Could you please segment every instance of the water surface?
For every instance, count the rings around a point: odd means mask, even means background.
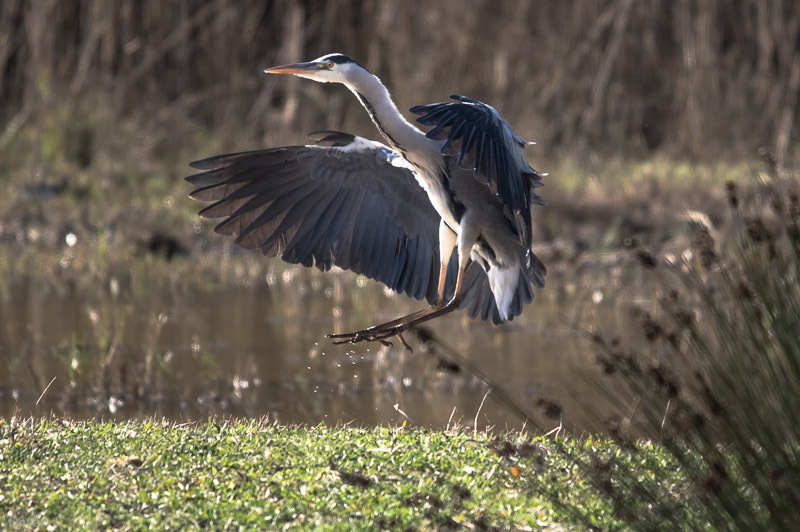
[[[155,283],[152,288],[111,279],[110,286],[74,285],[43,290],[35,281],[14,281],[0,298],[0,367],[7,368],[0,377],[0,415],[44,415],[52,413],[78,418],[138,418],[157,415],[180,421],[220,416],[266,417],[284,423],[416,424],[435,427],[464,426],[522,428],[521,413],[500,402],[503,390],[543,428],[563,426],[579,430],[602,428],[603,419],[583,413],[582,405],[602,405],[610,413],[617,409],[607,404],[591,383],[598,373],[592,363],[592,346],[579,327],[599,327],[610,335],[624,328],[631,305],[651,304],[653,287],[609,262],[599,254],[573,265],[550,270],[548,285],[514,322],[499,327],[472,320],[460,312],[429,323],[428,328],[437,340],[426,346],[410,333],[405,336],[415,351],[372,344],[334,346],[323,334],[358,329],[424,307],[423,303],[390,293],[377,284],[343,271],[323,274],[293,267],[270,273],[255,281],[200,289],[177,286],[167,290]],[[493,382],[494,392],[472,372],[473,367]],[[452,358],[453,353],[467,361],[467,366]]]

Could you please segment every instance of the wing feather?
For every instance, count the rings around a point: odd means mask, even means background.
[[[266,255],[279,256],[287,262],[317,267],[324,272],[335,265],[378,280],[397,292],[433,303],[437,296],[439,265],[438,234],[439,217],[409,167],[391,164],[399,155],[383,145],[344,133],[326,131],[312,134],[315,145],[291,146],[221,155],[191,163],[200,172],[185,179],[197,187],[189,197],[211,204],[199,212],[203,218],[221,219],[214,231],[224,235],[235,236],[237,245],[249,249],[259,249]],[[488,183],[496,173],[495,157],[489,148],[492,140],[478,121],[466,121],[458,110],[443,108],[430,114],[447,120],[463,138],[454,139],[461,150],[459,161],[482,170],[476,173]],[[465,273],[463,308],[468,307],[470,316],[499,322],[499,316],[486,274],[479,264],[471,261]],[[448,299],[453,296],[457,267],[457,254],[453,253],[448,267],[446,293]],[[528,292],[519,294],[522,301],[528,299]]]
[[[444,141],[440,152],[446,156],[456,156],[459,168],[472,171],[475,178],[486,185],[514,215],[512,220],[517,230],[521,242],[527,250],[531,245],[531,220],[530,203],[544,203],[532,190],[541,186],[541,174],[528,165],[522,151],[527,142],[516,134],[507,122],[491,106],[463,96],[451,95],[452,101],[413,107],[410,111],[421,116],[416,119],[419,123],[433,127],[426,134],[427,138]]]
[[[192,167],[202,171],[187,178],[188,182],[199,187],[189,195],[194,199],[212,203],[201,211],[202,217],[222,219],[214,230],[225,235],[236,235],[236,244],[249,249],[259,248],[267,255],[279,255],[289,263],[313,264],[324,270],[336,265],[366,275],[419,299],[435,291],[438,280],[438,268],[432,265],[436,261],[439,218],[411,171],[391,164],[392,158],[398,156],[386,146],[342,133],[322,132],[314,135],[319,145],[282,147],[216,156],[193,163]]]

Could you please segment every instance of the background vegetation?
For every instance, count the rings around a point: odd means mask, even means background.
[[[445,99],[453,91],[495,104],[524,137],[538,141],[535,158],[557,153],[647,156],[655,151],[696,159],[752,158],[760,147],[781,165],[798,155],[790,139],[799,122],[796,109],[800,75],[800,5],[790,0],[744,0],[732,3],[691,0],[596,0],[576,2],[501,2],[482,0],[440,2],[245,0],[112,2],[89,0],[6,0],[0,10],[0,149],[26,124],[37,124],[40,132],[54,119],[70,136],[68,148],[79,163],[89,164],[107,133],[96,121],[136,117],[147,127],[148,140],[166,151],[201,130],[224,136],[229,143],[291,142],[315,128],[336,126],[372,135],[372,127],[349,94],[319,85],[267,78],[260,71],[267,66],[312,58],[334,50],[349,54],[383,78],[402,108]]]
[[[782,180],[773,175],[770,183],[754,191],[743,192],[734,182],[726,186],[732,222],[724,233],[699,223],[690,258],[672,264],[641,249],[636,250],[643,269],[656,277],[660,302],[654,311],[640,307],[634,311],[640,330],[632,326],[622,335],[594,334],[598,362],[605,374],[620,378],[599,383],[606,395],[636,406],[629,418],[607,417],[609,434],[625,448],[637,447],[627,431],[630,418],[636,418],[640,429],[662,444],[689,480],[685,486],[704,514],[703,520],[722,530],[794,530],[800,493],[798,398],[796,391],[800,382],[800,349],[797,336],[800,299],[797,277],[800,272],[800,187],[796,178]],[[604,489],[605,474],[601,471],[595,479],[599,488],[620,509],[636,504],[660,514],[661,486],[642,482],[639,470],[622,467],[615,473],[618,484],[637,489]],[[691,528],[676,522],[677,529]],[[595,415],[603,418],[603,413],[594,408]]]

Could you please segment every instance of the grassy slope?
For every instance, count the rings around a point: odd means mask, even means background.
[[[292,526],[304,528],[393,529],[456,527],[509,529],[593,525],[605,530],[624,528],[614,511],[591,492],[591,480],[576,463],[618,464],[657,479],[666,493],[678,497],[675,471],[659,447],[644,444],[638,451],[624,450],[606,441],[533,439],[524,435],[497,435],[382,427],[374,428],[283,427],[263,422],[243,421],[184,425],[151,421],[118,423],[0,420],[0,527],[29,528],[145,529],[150,528],[252,529]]]

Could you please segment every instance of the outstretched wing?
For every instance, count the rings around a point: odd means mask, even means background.
[[[542,175],[527,164],[523,155],[523,147],[530,143],[519,137],[494,108],[481,102],[460,95],[450,95],[454,102],[445,102],[413,107],[410,112],[420,115],[417,121],[424,125],[435,126],[425,134],[429,139],[445,141],[441,149],[442,155],[458,157],[457,163],[460,168],[472,171],[477,180],[488,185],[508,210],[525,249],[531,249],[531,220],[530,203],[545,204],[533,189],[540,187]]]
[[[259,249],[267,256],[280,256],[286,261],[326,271],[334,265],[377,279],[393,289],[418,299],[435,299],[438,276],[438,216],[410,170],[399,165],[397,154],[384,145],[343,133],[318,131],[311,136],[317,145],[283,147],[218,156],[192,163],[192,167],[207,171],[185,178],[188,182],[201,187],[189,194],[193,199],[214,203],[198,213],[204,218],[226,218],[214,228],[218,234],[237,236],[236,243],[247,249]]]
[[[324,131],[311,134],[316,145],[274,148],[211,157],[191,164],[195,168],[206,171],[185,178],[188,182],[199,187],[190,194],[193,199],[213,203],[199,212],[204,218],[225,218],[214,228],[217,233],[236,236],[236,243],[247,249],[259,249],[268,256],[280,256],[283,260],[326,271],[334,265],[376,279],[395,291],[433,303],[437,295],[439,268],[438,227],[440,219],[411,170],[397,153],[382,144],[343,133]],[[490,290],[486,274],[477,263],[470,263],[462,307],[469,307],[469,316],[500,321],[493,297],[483,297]],[[454,252],[448,267],[446,297],[453,297],[458,257]]]

